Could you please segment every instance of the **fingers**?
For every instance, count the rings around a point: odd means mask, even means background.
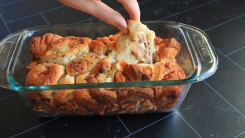
[[[132,19],[138,21],[140,21],[140,11],[139,6],[137,0],[118,0],[124,7],[129,14],[131,20]]]
[[[126,20],[124,18],[120,13],[114,10],[102,2],[100,1],[93,1],[93,5],[91,9],[88,9],[88,11],[84,11],[98,18],[107,23],[115,26],[120,30],[123,32],[127,32],[128,31],[127,26]]]
[[[122,15],[111,8],[99,0],[58,0],[62,3],[68,6],[76,9],[87,13],[92,15],[107,23],[117,27],[119,30],[125,33],[128,31],[126,21]]]
[[[127,25],[126,21],[122,15],[105,4],[99,0],[58,0],[62,3],[68,6],[87,13],[92,15],[107,23],[117,27],[119,30],[125,33],[128,32]],[[130,18],[134,20],[140,21],[140,13],[139,6],[137,0],[118,0],[124,7],[129,14]]]

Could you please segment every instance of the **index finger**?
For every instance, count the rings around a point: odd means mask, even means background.
[[[117,28],[123,32],[127,32],[127,25],[126,21],[120,13],[114,10],[108,6],[104,3],[99,0],[58,0],[62,3],[73,8],[77,9],[92,15],[98,18],[107,23],[117,27]]]
[[[131,20],[132,19],[138,21],[140,21],[140,12],[139,5],[137,1],[138,0],[118,0],[124,7],[129,14]]]

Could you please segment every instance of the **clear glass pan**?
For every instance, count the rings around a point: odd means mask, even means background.
[[[167,111],[175,109],[180,105],[188,91],[192,83],[204,80],[214,74],[218,67],[218,58],[212,45],[207,35],[201,30],[195,27],[177,22],[165,21],[150,21],[148,22],[141,22],[148,26],[151,30],[155,31],[156,35],[162,38],[176,38],[181,44],[181,50],[176,58],[178,63],[183,69],[186,75],[186,79],[180,80],[154,81],[130,82],[98,83],[94,84],[77,84],[55,85],[27,86],[25,84],[26,71],[25,68],[31,61],[31,56],[29,53],[29,48],[30,40],[34,37],[43,35],[46,33],[55,33],[64,36],[72,36],[89,37],[93,39],[97,37],[108,36],[117,33],[118,29],[110,25],[102,23],[87,23],[76,25],[55,25],[41,26],[25,29],[9,35],[0,42],[0,86],[9,89],[16,91],[22,96],[25,97],[24,92],[39,92],[43,90],[54,90],[96,88],[118,89],[141,88],[163,86],[175,86],[180,85],[184,86],[182,96],[177,105]]]

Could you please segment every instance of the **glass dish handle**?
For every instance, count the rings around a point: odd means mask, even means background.
[[[185,35],[186,33],[186,38],[190,48],[192,51],[194,60],[196,63],[197,75],[196,77],[197,81],[201,81],[209,77],[215,73],[218,67],[218,57],[212,44],[205,32],[204,33],[201,29],[191,26],[187,25],[183,25],[182,28],[184,32]]]
[[[12,56],[14,48],[16,47],[16,44],[20,35],[22,34],[22,30],[21,32],[17,32],[9,35],[0,41],[0,85],[1,87],[9,89],[10,84],[9,83],[7,80],[7,71],[9,63],[9,62]]]

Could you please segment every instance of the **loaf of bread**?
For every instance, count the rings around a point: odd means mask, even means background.
[[[26,68],[27,72],[26,81],[26,85],[58,85],[71,84],[94,83],[125,82],[155,81],[168,80],[178,80],[186,78],[185,73],[181,67],[176,63],[176,56],[179,52],[181,47],[180,43],[174,38],[165,39],[155,36],[155,33],[147,28],[147,26],[137,21],[129,20],[128,25],[129,32],[125,34],[121,33],[97,38],[93,40],[87,37],[69,36],[63,37],[57,34],[48,33],[31,39],[29,50],[32,57],[32,62]],[[30,101],[32,108],[38,112],[52,114],[71,114],[92,115],[97,114],[101,115],[133,113],[141,113],[159,111],[166,111],[172,108],[178,103],[183,87],[179,85],[177,86],[161,86],[145,87],[123,88],[100,88],[82,89],[46,90],[35,92],[26,92],[26,95]]]

